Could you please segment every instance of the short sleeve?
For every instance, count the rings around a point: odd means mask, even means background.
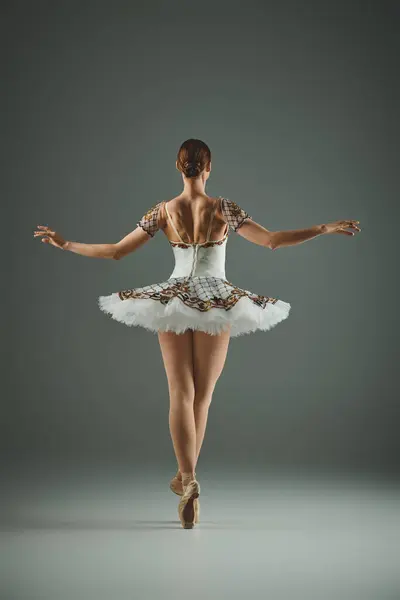
[[[233,201],[226,198],[222,198],[222,202],[221,207],[223,216],[225,220],[228,224],[230,228],[236,232],[238,230],[245,220],[245,219],[252,218],[249,213],[248,213],[237,204]]]
[[[160,209],[162,202],[159,202],[156,204],[147,211],[137,223],[138,226],[142,227],[152,238],[159,229],[159,217]]]

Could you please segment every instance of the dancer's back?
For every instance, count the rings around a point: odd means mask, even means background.
[[[190,199],[180,195],[162,204],[160,211],[160,227],[164,232],[168,239],[174,241],[179,241],[168,217],[168,212],[181,238],[186,242],[204,242],[207,237],[208,226],[213,210],[215,210],[210,234],[210,240],[217,240],[223,237],[226,230],[226,223],[223,217],[221,206],[217,198],[204,195],[199,195]]]

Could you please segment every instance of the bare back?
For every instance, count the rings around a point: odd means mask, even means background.
[[[171,241],[178,242],[182,241],[188,243],[204,243],[207,239],[211,241],[216,241],[222,238],[226,232],[228,227],[222,216],[221,203],[221,198],[209,197],[205,195],[189,200],[180,196],[162,203],[160,211],[160,226],[167,238]]]

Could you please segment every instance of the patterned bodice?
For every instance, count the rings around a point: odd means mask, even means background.
[[[175,260],[175,266],[169,278],[182,277],[209,276],[226,279],[225,270],[226,246],[230,228],[235,232],[243,223],[246,218],[253,218],[235,203],[227,198],[219,197],[221,211],[227,224],[224,236],[218,240],[210,240],[211,226],[217,206],[216,204],[210,216],[206,241],[202,243],[188,243],[184,242],[177,230],[169,213],[166,202],[165,207],[167,217],[176,235],[180,241],[169,241],[173,251]],[[147,231],[149,235],[154,236],[159,227],[159,212],[162,201],[148,211],[137,224]]]
[[[170,278],[175,277],[208,276],[219,277],[225,279],[225,267],[226,245],[228,237],[227,231],[222,239],[217,241],[209,241],[203,244],[182,244],[178,242],[170,242],[174,253],[175,261],[175,266]]]

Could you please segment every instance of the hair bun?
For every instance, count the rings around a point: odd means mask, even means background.
[[[186,162],[184,166],[184,172],[187,177],[193,177],[199,174],[199,165],[195,162]]]

